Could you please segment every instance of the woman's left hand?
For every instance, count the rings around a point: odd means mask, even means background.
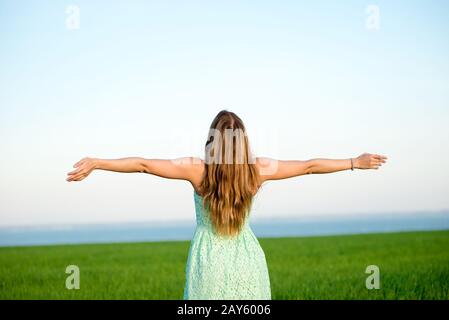
[[[382,155],[376,154],[365,153],[354,159],[354,167],[358,169],[375,169],[377,170],[382,164],[386,163],[387,157]]]

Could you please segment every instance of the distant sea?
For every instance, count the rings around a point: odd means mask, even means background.
[[[28,226],[24,227],[0,227],[0,246],[19,246],[65,244],[98,243],[131,242],[188,240],[192,238],[195,228],[194,221],[186,222],[154,223],[149,222],[110,224]],[[268,220],[251,220],[250,225],[257,237],[278,237],[311,236],[375,233],[409,231],[442,230],[449,229],[449,210],[448,212],[399,214],[366,215],[346,217],[312,217],[292,219],[283,218]]]

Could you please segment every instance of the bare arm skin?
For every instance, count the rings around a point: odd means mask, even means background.
[[[200,158],[187,157],[167,160],[163,159],[147,159],[139,157],[131,157],[116,159],[103,159],[86,157],[82,159],[73,166],[76,169],[68,173],[67,181],[80,181],[86,178],[93,170],[103,170],[124,173],[135,173],[137,172],[150,174],[166,178],[185,180],[191,182],[194,187],[199,185],[203,170],[203,162]]]
[[[256,165],[258,166],[262,182],[270,180],[280,180],[307,174],[318,174],[331,173],[351,169],[351,158],[345,159],[327,159],[319,158],[302,161],[300,160],[279,160],[267,158],[257,158]],[[386,162],[387,157],[382,155],[365,153],[358,157],[352,158],[354,169],[378,169],[382,164]]]
[[[68,173],[67,181],[80,181],[84,179],[94,170],[104,170],[125,173],[130,173],[137,172],[150,174],[165,178],[185,180],[190,182],[196,191],[201,182],[204,170],[204,161],[198,158],[187,157],[169,160],[159,159],[147,159],[139,157],[132,157],[117,159],[102,159],[85,157],[72,166],[76,169]],[[347,159],[325,159],[319,158],[302,161],[300,160],[278,160],[267,158],[257,158],[256,164],[260,173],[260,184],[269,180],[280,180],[307,174],[318,174],[331,173],[339,171],[351,169],[351,158]],[[356,158],[352,158],[354,169],[378,169],[382,164],[386,162],[387,157],[382,155],[365,153]]]

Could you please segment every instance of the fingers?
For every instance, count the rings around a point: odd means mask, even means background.
[[[69,175],[66,179],[66,181],[76,181],[76,179],[78,176],[78,174],[73,174]]]
[[[371,167],[376,168],[380,167],[380,165],[381,167],[383,162],[379,161],[375,161],[371,163]]]
[[[89,173],[86,169],[82,167],[78,167],[77,169],[72,171],[67,174],[69,176],[65,179],[68,181],[79,181],[85,178]]]
[[[375,169],[378,169],[383,163],[387,163],[386,162],[387,157],[382,155],[377,154],[373,154],[372,156],[371,154],[371,158],[370,160],[371,166],[375,167]]]
[[[66,174],[70,176],[69,178],[72,178],[78,175],[83,172],[83,167],[79,166],[78,167],[78,168]]]
[[[385,161],[387,158],[386,156],[380,155],[378,154],[374,154],[372,155],[374,159],[385,162]]]
[[[73,175],[71,176],[66,179],[68,182],[73,181],[80,181],[84,179],[86,176],[87,178],[87,174],[83,173],[79,173],[81,174]]]
[[[66,174],[70,177],[66,177],[66,181],[79,181],[85,178],[88,174],[86,171],[86,166],[83,166],[83,165],[86,161],[89,158],[85,157],[73,165],[74,169],[75,167],[76,169]]]
[[[84,179],[87,175],[88,174],[82,174],[78,176],[75,181],[80,181]]]
[[[82,159],[72,166],[75,168],[81,165],[87,158],[86,157]]]
[[[74,175],[78,173],[81,169],[79,168],[77,169],[72,171],[66,174],[69,175]]]
[[[381,155],[376,154],[372,154],[374,155],[371,155],[370,164],[371,169],[373,169],[378,170],[382,165],[382,164],[386,162],[386,157]]]

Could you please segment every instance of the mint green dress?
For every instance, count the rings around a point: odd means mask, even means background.
[[[242,230],[238,235],[232,238],[225,238],[215,233],[207,211],[203,207],[203,198],[194,191],[194,196],[197,225],[190,246],[186,269],[186,281],[184,291],[184,299],[192,300],[207,299],[223,300],[252,299],[267,300],[271,299],[271,293],[268,269],[264,253],[257,239],[246,220]]]

